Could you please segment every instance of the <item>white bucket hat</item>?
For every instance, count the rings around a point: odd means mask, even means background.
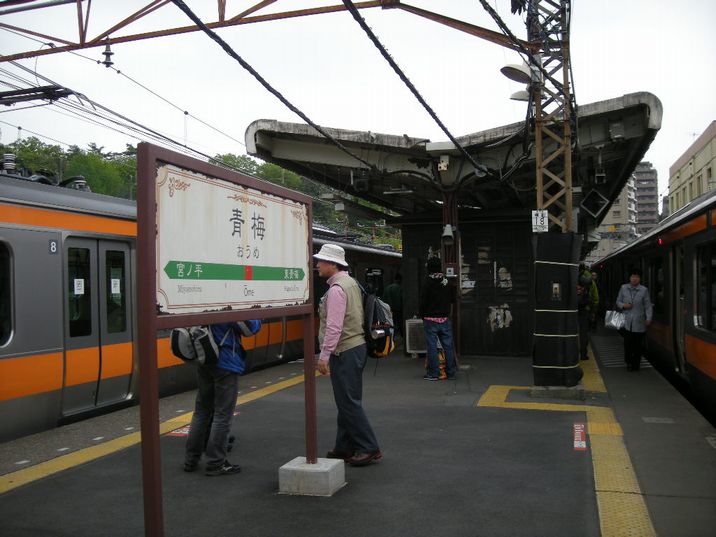
[[[340,246],[332,244],[324,244],[319,252],[313,255],[315,259],[331,262],[346,267],[348,266],[345,260],[345,250]]]

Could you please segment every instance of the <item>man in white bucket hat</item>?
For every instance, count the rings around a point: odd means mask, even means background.
[[[382,457],[374,432],[362,406],[362,375],[367,359],[363,325],[364,316],[361,290],[356,280],[349,276],[343,247],[332,244],[324,244],[319,252],[314,255],[319,276],[327,279],[329,289],[319,302],[319,341],[321,349],[319,359],[316,367],[321,374],[326,375],[330,371],[334,397],[338,411],[336,440],[334,448],[327,453],[327,458],[340,458],[354,466],[364,466]]]

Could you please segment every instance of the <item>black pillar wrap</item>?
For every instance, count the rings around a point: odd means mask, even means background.
[[[536,233],[533,242],[535,265],[535,329],[533,353],[533,368],[534,384],[538,386],[575,386],[582,378],[583,372],[579,364],[578,321],[576,289],[581,236],[571,233],[548,233]]]

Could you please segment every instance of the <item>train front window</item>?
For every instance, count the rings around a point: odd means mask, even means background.
[[[68,248],[68,312],[70,337],[76,337],[90,335],[92,330],[92,313],[90,267],[90,250],[86,248]]]
[[[109,333],[116,333],[126,331],[127,320],[126,303],[125,257],[124,251],[108,251],[106,253],[106,273],[105,277],[106,293],[106,299],[107,329]]]
[[[8,342],[12,330],[11,313],[11,259],[9,250],[5,243],[0,243],[0,346],[4,345]]]

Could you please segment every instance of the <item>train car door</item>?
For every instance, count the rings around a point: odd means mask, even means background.
[[[685,345],[685,321],[686,309],[684,283],[685,273],[684,246],[680,244],[674,247],[672,256],[673,266],[673,306],[674,345],[676,360],[676,366],[678,370],[682,375],[686,374],[684,353]]]
[[[130,285],[130,249],[127,243],[103,240],[98,242],[99,275],[99,295],[100,377],[96,405],[102,405],[123,400],[128,396],[133,367],[132,296]]]
[[[128,392],[132,366],[132,360],[130,291],[128,287],[129,247],[124,243],[81,238],[68,238],[64,243],[66,288],[65,303],[65,373],[63,389],[63,414],[68,415],[90,409],[102,404],[122,399]]]

